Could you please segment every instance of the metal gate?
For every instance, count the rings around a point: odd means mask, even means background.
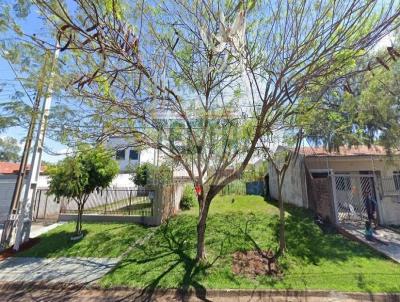
[[[378,213],[379,203],[375,186],[375,178],[374,174],[363,174],[336,174],[332,175],[333,181],[333,191],[336,217],[338,223],[362,223],[368,219],[368,216],[366,206],[366,199],[369,197],[376,201],[376,216]]]
[[[59,216],[60,208],[60,204],[55,201],[54,196],[47,194],[48,189],[37,189],[33,200],[32,219],[34,221],[57,221]]]

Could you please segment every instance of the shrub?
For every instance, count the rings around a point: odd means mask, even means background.
[[[173,172],[169,165],[165,163],[162,163],[158,168],[156,167],[155,166],[153,178],[154,179],[156,183],[164,184],[168,184],[172,183],[173,177]]]
[[[154,166],[149,163],[144,163],[135,167],[133,177],[133,181],[136,185],[140,186],[144,186],[149,183],[150,174],[153,167]]]
[[[194,189],[192,185],[186,185],[184,189],[182,197],[180,203],[180,208],[183,210],[188,210],[194,206],[196,202],[197,199],[195,194]]]
[[[139,165],[134,168],[133,175],[132,179],[135,184],[139,186],[145,186],[149,184],[168,184],[172,182],[173,175],[172,170],[165,162],[158,167],[150,163],[144,163]]]

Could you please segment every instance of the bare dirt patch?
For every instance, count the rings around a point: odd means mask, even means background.
[[[282,274],[278,266],[275,255],[271,250],[266,251],[262,251],[252,250],[254,251],[236,252],[233,256],[233,265],[232,269],[235,274],[244,276],[254,278],[261,275],[276,276],[281,276]]]
[[[0,261],[5,259],[9,257],[12,257],[19,252],[26,250],[37,244],[40,240],[40,238],[31,238],[27,241],[20,245],[20,248],[18,252],[14,251],[12,246],[6,249],[2,252],[0,254]]]

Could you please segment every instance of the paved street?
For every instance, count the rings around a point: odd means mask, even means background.
[[[148,302],[152,301],[159,302],[171,302],[175,301],[196,302],[200,301],[225,302],[340,302],[352,302],[363,301],[386,302],[395,302],[399,301],[399,295],[383,294],[366,294],[331,292],[306,292],[286,291],[278,292],[274,291],[228,290],[200,292],[193,291],[190,295],[180,295],[170,290],[147,293],[140,290],[127,290],[123,289],[119,290],[103,290],[79,288],[36,289],[28,287],[23,287],[20,289],[2,287],[0,283],[0,297],[5,301],[32,302],[30,301],[41,302],[53,301],[62,302],[70,301],[79,302],[120,302],[125,301]]]

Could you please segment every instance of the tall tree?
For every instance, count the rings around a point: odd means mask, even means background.
[[[59,33],[59,40],[63,47],[64,74],[67,79],[74,79],[67,88],[72,99],[81,101],[81,110],[75,113],[75,123],[68,124],[68,130],[78,134],[84,129],[85,138],[105,137],[110,134],[131,135],[133,144],[144,145],[158,149],[161,153],[175,160],[188,174],[198,189],[199,206],[197,260],[205,259],[205,235],[207,215],[212,199],[227,184],[239,177],[255,151],[260,137],[273,130],[278,120],[284,120],[298,113],[298,101],[311,91],[319,95],[335,85],[342,85],[345,78],[354,71],[355,59],[363,56],[374,43],[399,25],[399,6],[397,1],[390,1],[383,7],[371,0],[237,1],[204,1],[166,0],[157,2],[89,1],[75,0],[72,6],[59,1],[35,1],[40,10]],[[237,160],[242,163],[227,176],[224,171]]]
[[[11,137],[5,137],[1,138],[0,136],[0,161],[6,161],[17,162],[20,158],[20,154],[21,148],[18,143],[18,142],[15,138]]]

